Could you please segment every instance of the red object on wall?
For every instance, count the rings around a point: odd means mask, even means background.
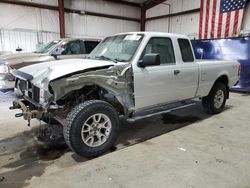
[[[235,1],[229,0],[201,0],[200,14],[199,33],[199,39],[208,39],[221,38],[232,37],[238,35],[240,31],[241,25],[244,15],[245,9],[246,11],[247,0],[233,0]]]
[[[60,38],[65,38],[65,20],[64,13],[65,15],[64,10],[64,0],[58,0],[59,15],[60,31]]]

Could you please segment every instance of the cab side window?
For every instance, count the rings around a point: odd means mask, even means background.
[[[74,41],[70,41],[64,45],[64,52],[63,50],[62,55],[68,55],[81,54],[81,42],[80,40],[76,40]]]
[[[181,53],[183,62],[194,62],[194,59],[192,49],[190,43],[188,39],[178,39],[178,43],[180,48]]]
[[[162,37],[154,37],[150,39],[143,52],[141,58],[142,59],[145,54],[152,54],[150,53],[159,54],[160,56],[161,65],[162,64],[174,64],[175,62],[175,58],[174,51],[171,39],[170,38]]]

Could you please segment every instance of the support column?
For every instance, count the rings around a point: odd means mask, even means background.
[[[143,4],[141,7],[141,16],[140,29],[141,31],[145,31],[146,17],[146,8]]]
[[[65,19],[64,14],[65,16],[64,9],[64,0],[58,0],[59,17],[60,31],[60,38],[65,38]]]

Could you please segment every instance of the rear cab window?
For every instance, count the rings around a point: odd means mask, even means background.
[[[194,62],[194,58],[192,50],[192,48],[188,39],[183,39],[180,38],[179,37],[178,42],[180,49],[183,62]]]
[[[85,48],[86,54],[90,54],[91,51],[92,53],[92,51],[99,43],[99,41],[87,41],[83,42],[85,43]]]

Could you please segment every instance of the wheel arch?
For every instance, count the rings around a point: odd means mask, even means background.
[[[215,81],[213,85],[213,88],[215,84],[219,82],[220,83],[226,84],[225,85],[227,89],[227,95],[226,97],[228,100],[229,96],[229,79],[227,74],[223,74],[219,76]]]
[[[91,100],[95,99],[98,100],[102,100],[110,104],[116,109],[119,114],[124,115],[128,112],[126,105],[122,102],[117,93],[114,92],[97,84],[91,83],[89,84],[84,86],[79,89],[78,89],[73,90],[67,94],[61,99],[60,99],[56,102],[64,102],[69,98],[74,99],[78,98],[80,101],[78,102],[83,102],[87,100]]]

